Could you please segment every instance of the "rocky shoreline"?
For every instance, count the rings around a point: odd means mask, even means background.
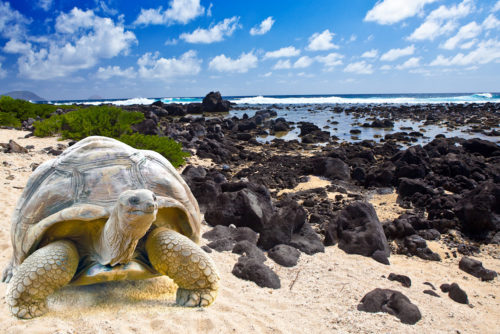
[[[259,286],[276,289],[282,287],[279,275],[268,265],[267,257],[284,267],[294,267],[302,254],[310,255],[325,252],[325,247],[336,245],[346,253],[369,257],[389,266],[392,254],[401,254],[429,261],[441,261],[445,258],[462,258],[459,269],[482,280],[497,280],[496,273],[470,257],[485,253],[500,261],[500,147],[496,142],[475,138],[446,137],[447,130],[467,125],[470,132],[482,134],[498,140],[500,119],[500,104],[385,106],[311,106],[311,119],[315,108],[330,108],[332,116],[330,123],[334,127],[336,114],[353,114],[355,119],[363,119],[356,127],[392,128],[398,120],[417,121],[442,126],[444,132],[422,145],[411,145],[426,134],[413,128],[403,132],[391,132],[381,138],[352,142],[341,141],[311,122],[294,123],[277,116],[276,108],[288,108],[293,110],[293,106],[271,106],[255,109],[254,115],[244,114],[241,118],[218,114],[218,112],[241,108],[223,101],[220,94],[214,93],[201,104],[130,106],[125,109],[144,112],[145,120],[133,127],[138,133],[172,137],[178,141],[198,159],[209,162],[203,165],[190,165],[181,172],[198,201],[206,221],[212,228],[203,235],[208,241],[205,251],[230,252],[241,255],[231,271],[236,277],[253,281]],[[371,312],[382,311],[395,315],[405,323],[415,323],[420,320],[420,311],[403,295],[390,290],[376,290],[359,298],[359,310]],[[383,202],[375,207],[370,202],[374,196],[392,195],[397,196],[396,204],[402,213],[380,218],[376,211],[390,204]],[[290,131],[294,128],[300,129],[299,140],[275,139],[268,143],[257,140],[259,135]],[[441,290],[459,303],[468,303],[467,293],[444,279]],[[440,254],[427,244],[440,240],[447,248]],[[314,178],[325,182],[316,187],[300,187]],[[397,274],[404,283],[412,278]],[[46,151],[56,155],[61,151],[54,148]],[[14,145],[6,144],[5,153]],[[437,295],[432,289],[424,293]]]

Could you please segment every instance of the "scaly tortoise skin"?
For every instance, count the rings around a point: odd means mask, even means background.
[[[11,262],[4,271],[2,281],[9,283],[7,290],[6,300],[12,313],[19,318],[32,318],[46,313],[46,297],[64,285],[85,285],[118,280],[135,280],[167,275],[178,285],[176,302],[183,306],[208,306],[216,299],[220,279],[214,263],[197,244],[200,236],[201,217],[197,202],[185,182],[169,162],[161,155],[153,151],[137,150],[114,139],[96,136],[87,138],[70,147],[57,158],[46,162],[37,168],[30,178],[19,200],[12,218],[11,238],[14,251]]]

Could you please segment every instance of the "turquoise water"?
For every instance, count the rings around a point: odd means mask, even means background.
[[[249,96],[224,96],[224,98],[238,104],[250,104],[254,105],[271,104],[418,104],[441,103],[488,103],[486,102],[500,103],[500,93],[495,93],[486,92],[482,93],[459,93],[437,94],[368,94],[320,95],[271,95]],[[47,102],[53,104],[85,104],[96,105],[106,103],[118,105],[150,104],[156,101],[161,101],[165,103],[183,103],[202,102],[203,97],[158,97],[154,98],[134,97],[136,98],[118,99],[80,100],[56,100]]]

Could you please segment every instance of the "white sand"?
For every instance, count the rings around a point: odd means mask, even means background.
[[[4,300],[6,285],[0,283],[0,332],[13,333],[242,333],[458,333],[500,333],[500,285],[498,277],[492,282],[482,282],[458,269],[458,259],[449,259],[439,263],[395,255],[391,256],[391,266],[384,266],[371,259],[355,255],[347,255],[336,247],[328,247],[325,253],[309,256],[302,254],[297,267],[284,268],[268,260],[267,264],[275,270],[281,279],[282,288],[278,290],[260,288],[253,283],[241,280],[230,274],[238,256],[227,252],[221,253],[213,252],[212,256],[218,266],[222,279],[219,297],[213,305],[205,309],[189,309],[175,306],[175,285],[167,278],[79,287],[67,287],[49,298],[49,313],[35,320],[21,321],[11,315]],[[34,153],[22,154],[0,154],[1,200],[0,213],[4,219],[0,223],[0,270],[4,268],[11,256],[10,231],[10,216],[22,190],[14,187],[23,187],[31,173],[30,164],[53,158],[45,154]],[[357,311],[356,307],[363,295],[376,288],[390,288],[403,292],[421,311],[423,319],[413,326],[403,324],[396,318],[384,313],[373,314]],[[439,299],[422,293],[428,286],[423,284],[426,280],[438,288],[441,283],[457,282],[467,293],[473,307],[456,303],[438,290]],[[19,131],[0,130],[0,143],[13,139],[23,146],[32,144],[36,146],[35,152],[47,146],[56,146],[58,142],[53,138],[16,139],[26,134]],[[385,278],[392,272],[407,275],[412,279],[412,288],[406,288]],[[483,254],[479,258],[487,268],[500,272],[500,259]],[[6,180],[7,175],[14,175],[14,180]],[[11,166],[3,166],[2,161],[10,162]],[[431,247],[443,247],[440,243]]]

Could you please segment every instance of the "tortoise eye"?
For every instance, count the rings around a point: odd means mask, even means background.
[[[130,198],[129,201],[130,204],[135,205],[139,204],[140,200],[137,196],[134,196]]]

